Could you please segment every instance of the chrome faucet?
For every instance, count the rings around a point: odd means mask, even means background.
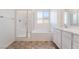
[[[65,23],[64,26],[65,28],[69,28],[68,27]]]

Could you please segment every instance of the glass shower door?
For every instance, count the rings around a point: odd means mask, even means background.
[[[16,37],[27,37],[27,10],[16,10]]]

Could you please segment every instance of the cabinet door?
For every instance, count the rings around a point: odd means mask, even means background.
[[[71,49],[71,47],[72,35],[71,33],[62,31],[62,48],[65,49]]]
[[[53,40],[56,45],[60,48],[61,48],[61,31],[57,29],[56,29],[54,33],[54,40]]]
[[[73,35],[73,48],[75,49],[79,49],[79,35]]]
[[[53,33],[54,33],[53,37],[53,41],[56,45],[57,39],[57,33],[56,28]]]

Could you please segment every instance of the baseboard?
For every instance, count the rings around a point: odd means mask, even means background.
[[[52,41],[51,41],[53,45],[54,43],[55,48],[58,49],[60,48]]]
[[[26,41],[28,39],[25,37],[16,37],[15,41]]]
[[[10,45],[16,40],[12,41],[5,45],[1,47],[0,48],[1,49],[7,49],[9,45]]]

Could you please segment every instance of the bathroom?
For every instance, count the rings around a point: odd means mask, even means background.
[[[3,49],[70,49],[79,48],[79,44],[77,40],[79,39],[78,35],[78,31],[79,27],[78,28],[79,22],[79,10],[77,9],[0,9],[0,48]]]

